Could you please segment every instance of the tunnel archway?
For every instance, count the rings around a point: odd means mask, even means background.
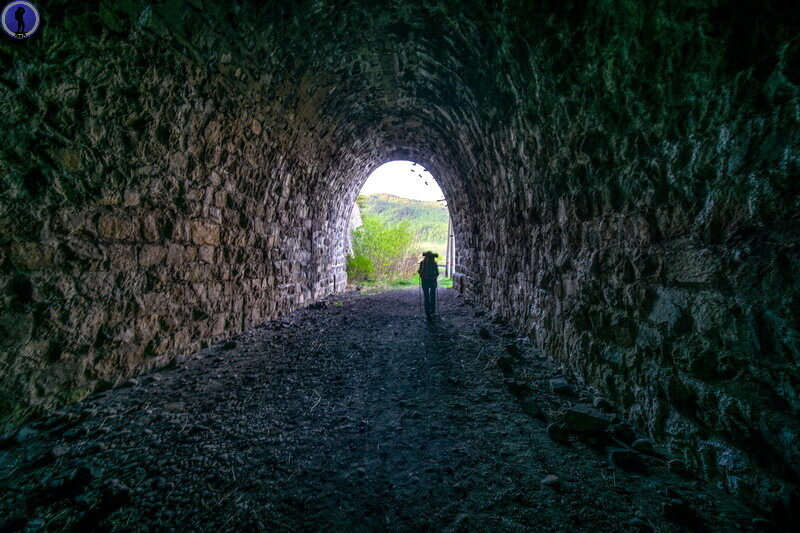
[[[393,2],[202,3],[173,0],[143,7],[135,2],[104,3],[99,21],[95,8],[61,0],[48,4],[47,21],[30,45],[2,42],[2,115],[10,139],[1,147],[2,175],[2,418],[13,425],[38,410],[52,409],[344,288],[341,237],[353,200],[371,167],[396,158],[417,161],[433,172],[446,192],[459,242],[457,289],[493,315],[510,322],[578,379],[595,388],[704,475],[740,490],[761,507],[786,513],[796,499],[800,465],[800,379],[797,366],[797,264],[798,72],[797,10],[772,1],[756,7],[740,2],[553,2],[493,1]]]
[[[380,156],[365,158],[366,164],[355,168],[341,171],[338,180],[332,180],[332,190],[325,194],[332,205],[337,206],[335,217],[337,221],[336,240],[342,244],[337,250],[336,258],[332,261],[338,272],[344,272],[347,252],[347,240],[352,208],[359,193],[370,176],[378,169],[390,163],[398,161],[410,161],[424,169],[436,182],[446,200],[454,236],[459,235],[460,228],[468,228],[470,223],[466,207],[463,211],[458,206],[469,206],[467,194],[458,188],[464,185],[463,178],[458,174],[461,165],[451,165],[447,159],[431,156],[423,149],[389,147],[376,151]],[[337,275],[336,289],[346,288],[346,276]],[[459,275],[454,272],[453,280],[455,288]],[[457,237],[453,237],[456,242],[455,250],[458,250]],[[458,258],[454,255],[453,259],[457,265]],[[441,173],[448,172],[447,178]]]
[[[372,228],[373,243],[377,244],[377,226],[369,224],[381,220],[381,227],[390,227],[397,232],[395,239],[381,239],[385,246],[385,254],[392,245],[389,241],[410,242],[410,247],[395,248],[391,255],[394,259],[391,270],[398,279],[388,279],[388,273],[381,274],[382,282],[407,282],[422,251],[432,251],[437,254],[437,260],[448,281],[453,269],[455,253],[455,236],[452,229],[451,213],[444,193],[438,185],[438,180],[421,164],[406,160],[394,160],[380,165],[372,170],[358,192],[358,200],[353,203],[347,231],[344,237],[347,242],[348,260],[353,260],[357,254],[353,248],[353,238],[357,229],[362,226]],[[348,272],[350,278],[356,277],[363,281],[368,280],[373,259],[369,250],[361,249],[367,254],[359,256],[360,267]],[[361,232],[362,239],[368,234]],[[364,220],[365,215],[370,221]]]

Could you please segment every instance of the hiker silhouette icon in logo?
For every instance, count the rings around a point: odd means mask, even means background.
[[[37,31],[40,24],[40,15],[37,8],[30,2],[26,1],[15,1],[6,4],[2,12],[2,26],[6,34],[16,39],[24,39],[29,37]]]
[[[25,24],[24,17],[25,11],[24,7],[20,6],[15,10],[15,18],[17,22],[17,28],[15,32],[15,37],[22,37],[26,35],[25,28]]]

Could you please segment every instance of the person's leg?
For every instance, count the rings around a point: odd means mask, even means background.
[[[430,315],[433,311],[432,307],[431,306],[431,287],[429,284],[425,289],[425,314],[430,316]]]
[[[437,297],[437,286],[435,282],[430,289],[431,293],[430,302],[431,300],[431,314],[434,315],[436,314],[436,309],[437,301],[436,303]]]
[[[431,316],[432,312],[432,305],[431,300],[432,294],[430,285],[426,284],[423,284],[424,304],[425,312],[426,316]]]

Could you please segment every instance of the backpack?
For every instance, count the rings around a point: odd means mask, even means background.
[[[437,265],[434,259],[427,258],[420,262],[419,271],[420,277],[422,281],[435,281],[439,274],[439,270]]]

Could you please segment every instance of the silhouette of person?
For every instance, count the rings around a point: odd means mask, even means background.
[[[435,259],[439,255],[430,251],[428,251],[423,254],[423,259],[419,264],[418,272],[420,276],[421,286],[423,292],[425,313],[428,320],[432,319],[436,311],[436,302],[437,280],[439,273],[439,269]]]
[[[17,28],[14,34],[18,37],[22,37],[26,35],[24,15],[25,15],[25,7],[19,6],[15,11],[15,18],[17,22]]]

